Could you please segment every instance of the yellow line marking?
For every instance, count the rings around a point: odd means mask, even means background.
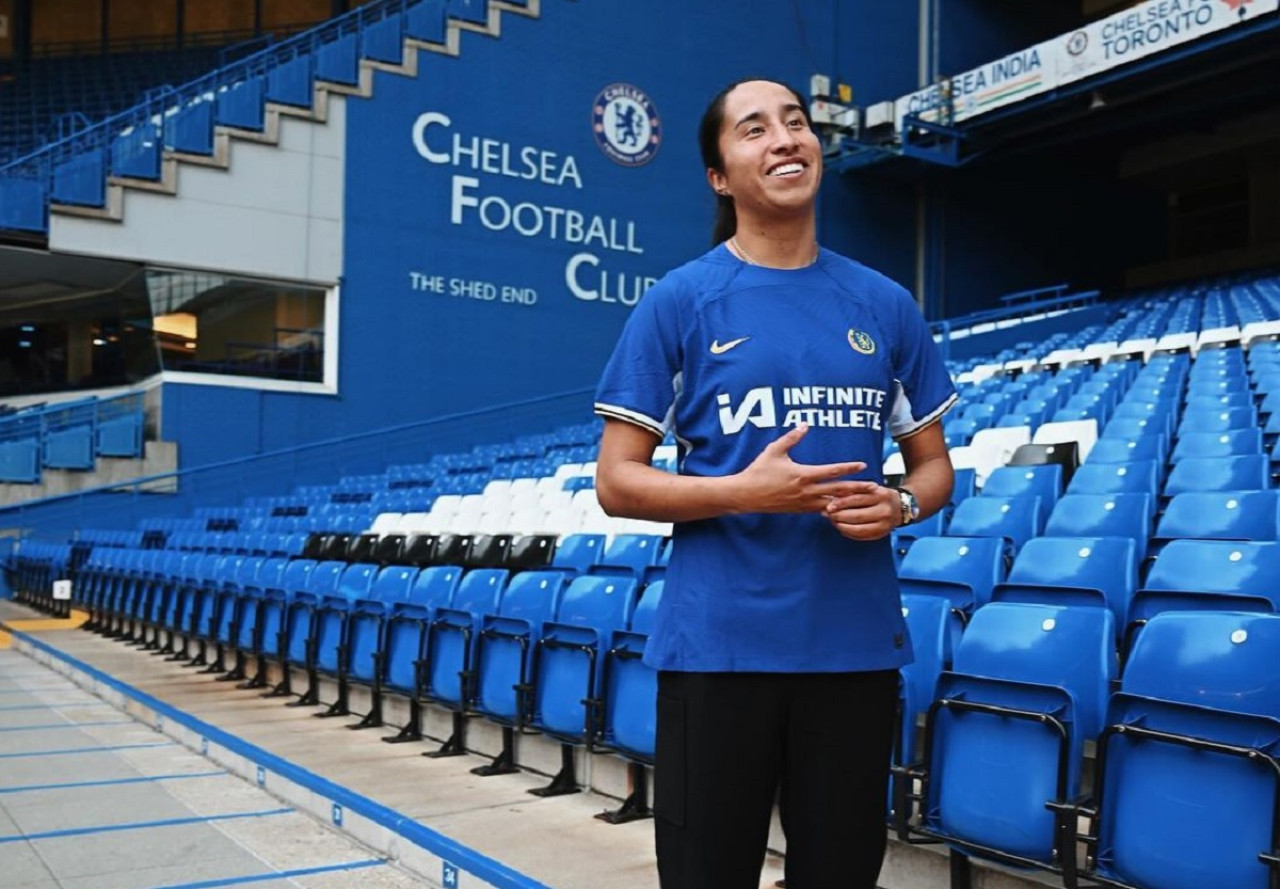
[[[11,641],[12,637],[7,633],[0,629],[0,650],[8,649],[11,645]]]
[[[35,632],[53,630],[78,629],[89,620],[89,613],[73,609],[70,618],[49,618],[3,621],[3,627],[13,631]]]

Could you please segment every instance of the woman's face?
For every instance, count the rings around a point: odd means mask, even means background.
[[[726,97],[719,143],[723,160],[723,171],[708,170],[708,179],[717,193],[732,195],[741,225],[744,216],[767,218],[811,212],[822,175],[821,146],[795,96],[785,86],[767,81],[751,81],[735,87]]]

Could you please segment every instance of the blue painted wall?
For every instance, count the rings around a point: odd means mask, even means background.
[[[321,397],[182,385],[165,387],[164,435],[180,442],[182,465],[190,466],[531,396],[592,386],[635,299],[650,280],[707,249],[713,205],[697,153],[695,126],[708,99],[726,83],[747,75],[782,78],[806,92],[810,74],[821,70],[851,83],[858,97],[903,93],[916,87],[916,4],[877,4],[866,10],[833,0],[788,4],[759,0],[693,4],[671,0],[626,4],[544,0],[540,20],[505,15],[500,40],[464,33],[460,59],[422,52],[416,79],[378,72],[372,100],[349,99],[339,396]],[[915,197],[886,182],[863,184],[831,175],[822,198],[820,235],[825,243],[911,284]],[[661,127],[657,152],[646,165],[626,166],[605,155],[593,130],[593,108],[602,89],[617,82],[632,85],[649,96]],[[600,219],[604,236],[565,238],[569,213]],[[534,235],[523,236],[505,218],[517,206],[515,220]],[[547,417],[549,423],[587,419]]]

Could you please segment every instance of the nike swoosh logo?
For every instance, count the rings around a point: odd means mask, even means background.
[[[718,341],[714,340],[710,346],[711,353],[717,355],[723,354],[733,349],[751,337],[743,337],[720,344]]]

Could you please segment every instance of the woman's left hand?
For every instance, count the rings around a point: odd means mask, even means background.
[[[869,541],[883,538],[902,522],[901,498],[894,488],[885,487],[869,481],[860,483],[864,490],[831,500],[826,506],[825,515],[840,534],[852,540]]]

